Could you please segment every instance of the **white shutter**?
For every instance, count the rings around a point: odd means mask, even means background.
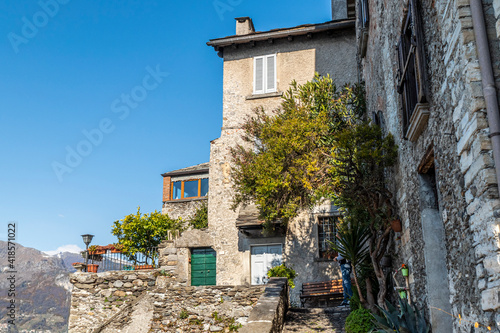
[[[264,57],[258,57],[254,58],[254,93],[257,94],[264,93]]]
[[[276,91],[276,72],[275,67],[276,57],[275,55],[271,55],[266,57],[266,87],[265,92],[267,93]]]

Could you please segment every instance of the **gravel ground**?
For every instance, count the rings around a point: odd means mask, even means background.
[[[311,333],[324,332],[345,333],[344,326],[346,317],[350,314],[350,307],[340,306],[339,307],[325,308],[297,309],[291,309],[287,312],[285,327],[282,333],[289,333],[293,332],[302,333]]]

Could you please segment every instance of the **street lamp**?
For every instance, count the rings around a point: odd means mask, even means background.
[[[83,234],[85,235],[81,235],[86,246],[85,267],[85,272],[87,272],[88,258],[88,247],[92,240],[94,236],[95,235],[87,234]]]

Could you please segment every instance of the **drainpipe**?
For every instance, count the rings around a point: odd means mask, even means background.
[[[497,95],[492,66],[483,11],[482,0],[470,0],[470,5],[472,17],[473,27],[475,35],[482,81],[483,93],[485,100],[490,132],[489,136],[492,142],[492,147],[498,186],[499,196],[500,194],[500,118]]]

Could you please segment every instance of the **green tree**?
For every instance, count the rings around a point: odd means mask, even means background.
[[[123,253],[131,256],[138,252],[143,254],[150,258],[152,257],[151,249],[158,246],[162,240],[167,239],[169,231],[182,230],[182,219],[171,219],[169,216],[156,211],[148,214],[141,214],[139,206],[137,213],[128,215],[122,219],[114,222],[112,230],[112,234],[118,237],[119,244],[124,245]]]
[[[368,251],[380,288],[376,299],[379,305],[384,306],[386,278],[378,263],[386,250],[390,233],[389,220],[392,216],[391,193],[387,188],[384,176],[387,169],[395,163],[397,156],[397,147],[391,134],[384,136],[380,128],[365,121],[364,91],[361,86],[347,85],[338,90],[331,78],[316,76],[314,80],[303,85],[294,82],[284,97],[279,109],[269,113],[260,108],[244,123],[244,144],[232,149],[234,167],[232,171],[235,193],[233,207],[255,201],[269,227],[271,221],[281,220],[285,226],[289,219],[295,217],[300,209],[308,208],[325,199],[331,199],[343,212],[346,225],[359,225],[369,229]],[[374,298],[369,285],[367,298],[360,294],[360,301],[366,308],[375,309]]]
[[[387,250],[391,229],[389,221],[393,218],[392,194],[385,184],[385,173],[387,169],[395,164],[397,156],[397,148],[392,135],[383,136],[381,129],[377,126],[365,123],[343,130],[333,136],[332,159],[330,190],[334,195],[334,203],[343,210],[348,221],[351,225],[364,224],[370,229],[369,247],[369,255],[379,286],[379,291],[377,297],[377,304],[381,307],[385,307],[386,285],[387,277],[379,263]],[[371,286],[367,286],[368,299],[364,299],[360,294],[360,302],[374,310]]]

